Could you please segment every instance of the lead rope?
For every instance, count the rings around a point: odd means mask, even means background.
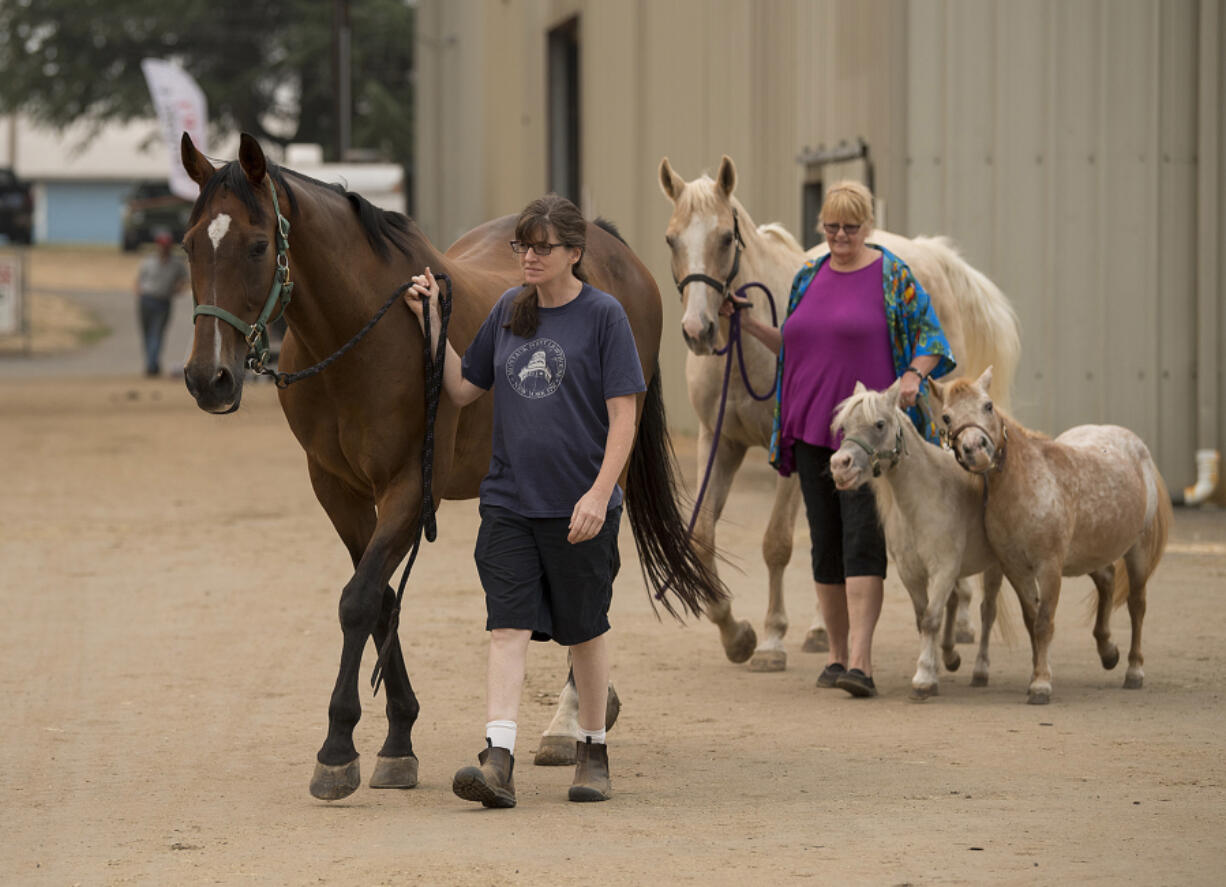
[[[445,286],[445,293],[440,289],[440,326],[437,346],[433,346],[428,308],[423,313],[426,427],[422,447],[422,503],[413,543],[399,584],[394,607],[389,616],[387,631],[371,676],[372,695],[377,695],[383,679],[385,663],[397,634],[402,600],[408,579],[420,549],[423,532],[427,541],[434,542],[437,536],[437,527],[432,485],[435,421],[443,385],[443,373],[447,341],[447,331],[452,305],[452,286],[450,278],[445,274],[437,274],[436,279]],[[402,292],[410,285],[406,284],[398,292]],[[371,321],[370,326],[378,319],[378,315]]]

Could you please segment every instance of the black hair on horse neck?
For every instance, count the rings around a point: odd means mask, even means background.
[[[411,224],[406,216],[377,207],[364,197],[337,184],[325,183],[298,172],[269,163],[266,172],[286,193],[290,201],[289,214],[297,213],[297,198],[288,178],[335,192],[348,200],[371,247],[384,261],[390,258],[389,243],[408,256],[411,247],[410,242]],[[224,188],[236,196],[248,211],[252,222],[257,224],[264,221],[265,213],[250,182],[238,161],[230,161],[219,168],[203,187],[191,214],[189,224],[194,225],[205,207],[218,189]]]

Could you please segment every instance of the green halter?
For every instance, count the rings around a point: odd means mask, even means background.
[[[272,354],[266,328],[283,314],[291,299],[293,284],[289,279],[288,256],[288,236],[290,223],[280,212],[276,191],[272,178],[267,177],[276,219],[277,235],[276,268],[273,281],[263,309],[254,324],[249,324],[233,314],[215,305],[195,304],[192,320],[202,315],[214,316],[228,323],[240,332],[248,345],[248,365],[257,371],[262,370]]]

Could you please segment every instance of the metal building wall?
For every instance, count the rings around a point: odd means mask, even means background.
[[[515,211],[546,188],[546,37],[548,29],[578,14],[581,67],[583,209],[613,219],[658,279],[666,310],[662,363],[670,421],[681,430],[696,426],[684,389],[684,355],[663,233],[671,207],[658,190],[656,169],[665,154],[686,179],[715,170],[724,152],[737,161],[739,195],[757,224],[776,220],[800,236],[802,150],[863,137],[868,144],[887,226],[901,234],[946,234],[1012,298],[1022,320],[1023,352],[1014,409],[1025,423],[1053,433],[1082,422],[1119,422],[1137,430],[1150,444],[1173,490],[1193,481],[1193,451],[1226,440],[1220,344],[1226,337],[1220,232],[1226,231],[1226,203],[1221,198],[1226,137],[1222,0],[867,0],[855,3],[797,0],[422,0],[420,7],[418,222],[442,246],[484,219]]]
[[[1079,0],[1020,4],[966,0],[913,0],[908,9],[907,229],[911,233],[944,233],[956,238],[968,259],[991,276],[1010,295],[1021,317],[1024,355],[1016,385],[1015,412],[1026,423],[1052,433],[1086,422],[1118,422],[1146,439],[1172,489],[1192,482],[1197,439],[1198,221],[1198,29],[1203,9],[1221,7],[1217,0]],[[1220,167],[1220,150],[1204,161]]]

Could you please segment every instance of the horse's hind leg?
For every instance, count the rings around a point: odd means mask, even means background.
[[[955,588],[956,616],[956,642],[968,644],[975,642],[975,633],[970,621],[969,611],[972,600],[972,589],[969,583],[964,580],[960,580]]]
[[[1119,661],[1118,647],[1112,642],[1109,622],[1113,606],[1116,565],[1110,565],[1090,573],[1097,591],[1096,617],[1093,632],[1101,662],[1105,669],[1113,669]]]
[[[782,643],[788,627],[784,591],[784,571],[792,555],[794,526],[800,504],[799,483],[795,477],[785,478],[779,477],[776,482],[776,492],[770,517],[762,543],[763,558],[768,569],[769,583],[768,607],[765,620],[765,638],[755,651],[750,662],[750,671],[780,671],[786,669],[787,655]]]
[[[571,667],[567,680],[559,696],[558,705],[551,723],[543,733],[533,763],[539,766],[572,765],[576,763],[576,741],[578,737],[578,695]],[[605,730],[611,729],[617,719],[620,709],[620,700],[612,682],[610,680],[606,705]],[[570,654],[568,650],[568,667],[570,663]]]
[[[378,755],[375,768],[369,782],[371,788],[414,788],[418,780],[418,760],[413,752],[411,732],[419,713],[419,704],[411,686],[397,631],[392,631],[387,658],[383,666],[383,680],[386,696],[385,710],[388,723],[388,733]],[[395,593],[390,586],[386,586],[383,595],[382,610],[373,635],[376,650],[381,650],[388,639],[392,617],[396,607]]]
[[[997,602],[1002,580],[1002,572],[998,566],[991,567],[982,574],[982,588],[980,638],[977,656],[972,675],[971,687],[986,687],[989,682],[989,637],[996,618]]]
[[[722,436],[719,443],[703,503],[694,526],[691,542],[704,564],[713,574],[717,573],[715,550],[715,527],[726,502],[734,475],[744,458],[747,447]],[[750,658],[757,644],[756,632],[747,620],[736,621],[732,614],[730,599],[725,598],[710,607],[707,612],[708,618],[717,625],[727,658],[734,663],[744,662]],[[698,469],[700,479],[705,472],[711,445],[711,432],[702,426],[698,443]]]
[[[961,643],[964,636],[962,626],[966,622],[965,601],[970,599],[971,592],[967,582],[959,578],[947,602],[941,646],[943,663],[949,672],[957,671],[961,663],[961,658],[955,648],[955,640]],[[973,642],[973,631],[970,638]]]
[[[1142,627],[1146,611],[1146,593],[1149,568],[1140,562],[1142,554],[1135,546],[1124,557],[1129,584],[1127,600],[1131,623],[1131,639],[1129,655],[1129,662],[1124,683],[1124,689],[1139,689],[1143,686],[1144,676],[1143,664],[1144,660],[1141,650]]]

